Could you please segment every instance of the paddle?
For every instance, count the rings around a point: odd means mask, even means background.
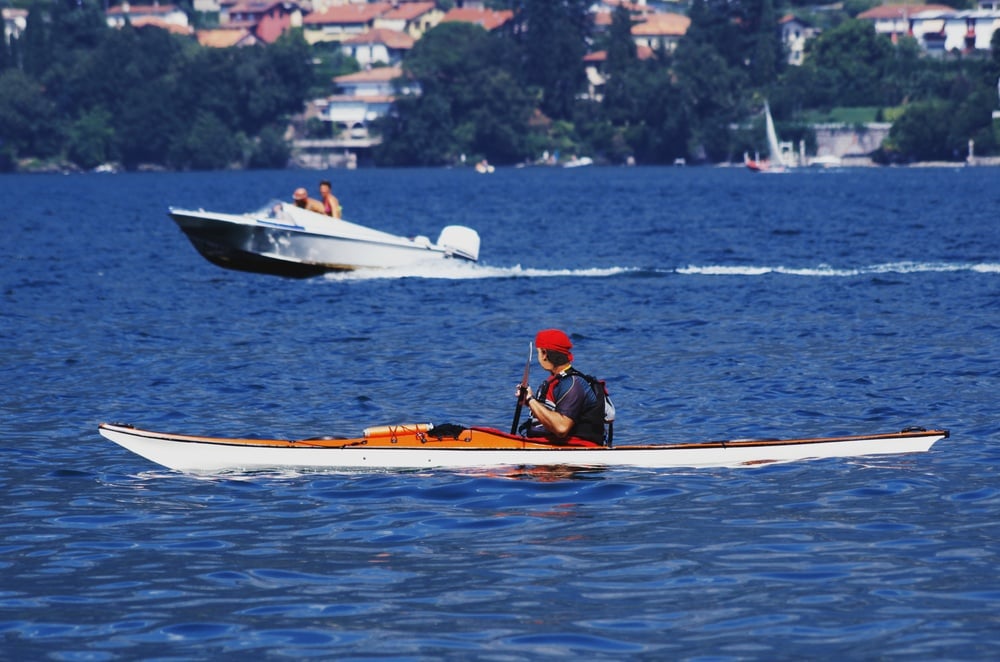
[[[529,351],[521,383],[522,389],[521,396],[519,394],[510,434],[516,434],[522,409],[524,402],[524,395],[525,389],[530,389],[529,380],[529,374],[531,361],[533,353],[533,343],[529,341]]]

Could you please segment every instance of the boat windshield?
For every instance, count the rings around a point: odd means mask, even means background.
[[[268,203],[252,214],[256,217],[284,223],[293,223],[295,222],[285,210],[285,203],[277,199],[271,199]]]

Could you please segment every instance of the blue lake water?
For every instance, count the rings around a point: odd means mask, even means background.
[[[166,215],[167,204],[244,212],[327,175],[308,172],[0,176],[0,491],[0,658],[65,660],[304,658],[511,659],[560,657],[713,660],[840,659],[989,659],[1000,647],[1000,169],[821,170],[762,177],[740,169],[577,169],[502,169],[489,177],[462,170],[369,170],[329,173],[349,219],[401,234],[435,236],[446,223],[470,224],[482,235],[481,264],[293,280],[221,270],[200,257]],[[177,433],[295,437],[357,433],[369,425],[422,421],[508,426],[528,342],[539,328],[558,326],[573,334],[579,368],[608,379],[618,407],[617,443],[879,432],[915,425],[950,428],[952,435],[926,454],[817,461],[751,469],[690,471],[338,473],[205,477],[178,475],[128,453],[97,435],[99,421],[121,421]]]

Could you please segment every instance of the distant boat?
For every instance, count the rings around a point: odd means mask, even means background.
[[[786,172],[788,168],[794,167],[793,147],[791,143],[781,143],[778,138],[768,102],[765,101],[765,114],[768,149],[768,159],[761,159],[757,155],[753,160],[744,152],[744,163],[750,170],[758,172]]]
[[[588,166],[593,165],[593,158],[585,156],[583,157],[576,157],[572,158],[564,163],[563,166],[565,168],[574,168]]]
[[[491,174],[495,171],[495,167],[493,165],[489,164],[487,160],[483,159],[475,165],[475,169],[477,173],[484,174]]]
[[[274,202],[258,212],[238,215],[201,210],[169,209],[169,214],[201,255],[214,264],[228,269],[302,278],[334,271],[344,271],[362,268],[389,268],[431,262],[448,258],[471,262],[477,262],[481,239],[476,231],[464,226],[450,225],[443,228],[436,244],[423,236],[411,238],[395,235],[302,209],[288,203]]]

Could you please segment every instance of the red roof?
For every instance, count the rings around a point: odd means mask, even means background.
[[[266,43],[271,44],[278,40],[285,31],[290,27],[291,19],[289,15],[283,13],[277,16],[270,14],[263,15],[255,28],[255,33],[260,40]]]
[[[345,75],[334,77],[334,81],[338,83],[386,82],[402,76],[402,69],[396,65],[392,67],[377,67],[367,70]]]
[[[857,15],[857,19],[879,20],[903,19],[919,12],[928,11],[955,11],[951,6],[933,4],[922,5],[890,4],[892,5],[882,5],[868,10]]]
[[[631,34],[639,36],[684,36],[692,20],[686,16],[674,13],[658,13],[647,16],[645,21],[632,27]]]
[[[344,44],[368,44],[381,43],[392,49],[409,49],[413,48],[415,41],[410,35],[397,31],[380,28],[376,28],[370,30],[363,34],[357,35],[346,40]]]
[[[446,13],[441,22],[463,22],[474,23],[489,31],[493,30],[500,27],[513,18],[513,11],[509,10],[498,10],[467,8],[453,8]]]
[[[184,35],[191,35],[195,33],[194,28],[188,26],[184,26],[168,22],[158,18],[148,17],[139,17],[130,21],[133,27],[138,28],[146,26],[150,26],[159,28],[175,34]]]
[[[382,17],[386,19],[397,20],[404,20],[409,21],[415,19],[424,14],[434,10],[436,6],[435,2],[430,1],[428,2],[408,2],[401,4],[397,7],[385,13]]]

